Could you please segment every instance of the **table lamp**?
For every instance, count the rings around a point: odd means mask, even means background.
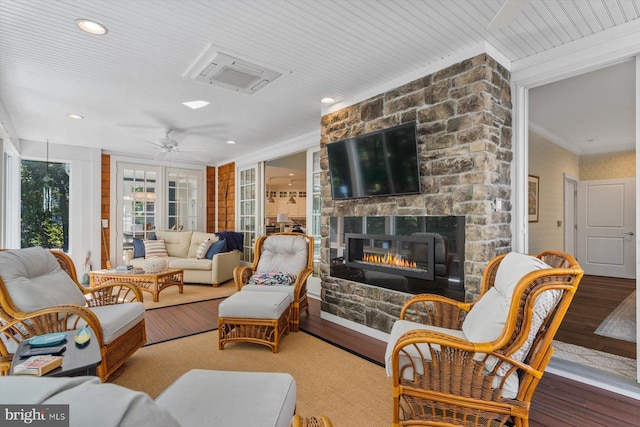
[[[280,223],[280,231],[283,231],[284,229],[284,224],[289,222],[288,214],[286,213],[279,213],[277,214],[276,223]]]

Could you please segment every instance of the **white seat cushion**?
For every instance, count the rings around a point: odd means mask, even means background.
[[[222,426],[245,427],[263,426],[268,427],[288,427],[295,410],[296,398],[296,382],[290,374],[284,373],[217,371],[197,369],[186,372],[166,389],[156,400],[157,405],[167,410],[182,426],[197,427]]]
[[[20,310],[27,313],[61,304],[72,304],[84,306],[86,301],[81,291],[66,272],[61,269],[56,259],[48,250],[41,247],[28,248],[4,251],[0,252],[0,274],[15,306]]]
[[[0,393],[0,405],[17,404],[22,406],[35,404],[50,405],[60,404],[69,406],[69,417],[66,421],[66,425],[73,427],[95,426],[108,427],[134,426],[139,427],[148,426],[177,427],[181,425],[194,425],[178,423],[167,410],[159,406],[145,393],[128,389],[114,384],[102,383],[99,378],[90,376],[68,377],[37,377],[25,375],[2,377],[2,393]],[[41,423],[36,422],[31,425],[54,425],[61,422]],[[31,424],[17,421],[9,424],[20,425],[30,425]]]
[[[291,298],[287,293],[283,292],[260,293],[258,292],[238,292],[225,299],[219,306],[219,317],[267,319],[278,319],[284,311],[288,309],[291,303]]]
[[[527,274],[537,270],[551,268],[546,264],[533,256],[512,252],[504,257],[497,270],[494,287],[485,293],[473,307],[467,315],[462,326],[463,331],[471,342],[490,342],[498,338],[504,329],[508,315],[514,290],[520,279]]]
[[[212,261],[206,258],[202,259],[190,258],[171,258],[168,262],[168,267],[173,268],[189,270],[201,270],[210,271],[212,268]]]
[[[266,238],[260,256],[256,272],[288,272],[296,275],[307,266],[308,258],[308,243],[305,237],[301,236],[281,235],[274,235]]]
[[[144,319],[145,311],[144,304],[140,302],[133,302],[131,303],[117,304],[104,306],[92,307],[90,309],[98,318],[103,330],[104,343],[109,344],[129,330],[135,325]],[[84,326],[86,323],[80,320],[79,327]]]
[[[255,285],[246,285],[242,287],[242,292],[268,292],[285,293],[290,296],[290,297],[293,302],[294,298],[295,288],[292,286],[277,286]]]

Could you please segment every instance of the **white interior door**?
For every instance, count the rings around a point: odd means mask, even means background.
[[[578,186],[578,260],[586,274],[625,278],[635,278],[635,248],[636,242],[635,229],[635,178],[581,181]]]

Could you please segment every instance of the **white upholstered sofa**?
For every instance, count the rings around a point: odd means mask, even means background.
[[[242,234],[233,232],[221,233],[206,233],[195,231],[156,231],[157,241],[163,241],[166,251],[168,268],[179,268],[184,270],[184,283],[211,284],[215,287],[233,278],[233,269],[240,264],[241,246],[238,238]],[[225,249],[221,252],[215,253],[209,258],[196,259],[196,254],[201,244],[208,239],[214,244],[225,239]],[[125,250],[123,258],[125,264],[129,264],[142,269],[146,254],[135,250]]]

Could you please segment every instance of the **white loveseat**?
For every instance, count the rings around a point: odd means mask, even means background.
[[[233,269],[240,264],[241,251],[233,246],[230,251],[215,254],[210,258],[197,259],[196,254],[202,242],[209,238],[213,243],[221,239],[214,233],[206,233],[194,231],[156,231],[156,239],[164,241],[167,254],[167,268],[179,268],[184,270],[184,283],[190,283],[211,284],[215,287],[233,278]],[[142,269],[145,257],[134,257],[134,250],[125,250],[123,258],[124,262]]]

